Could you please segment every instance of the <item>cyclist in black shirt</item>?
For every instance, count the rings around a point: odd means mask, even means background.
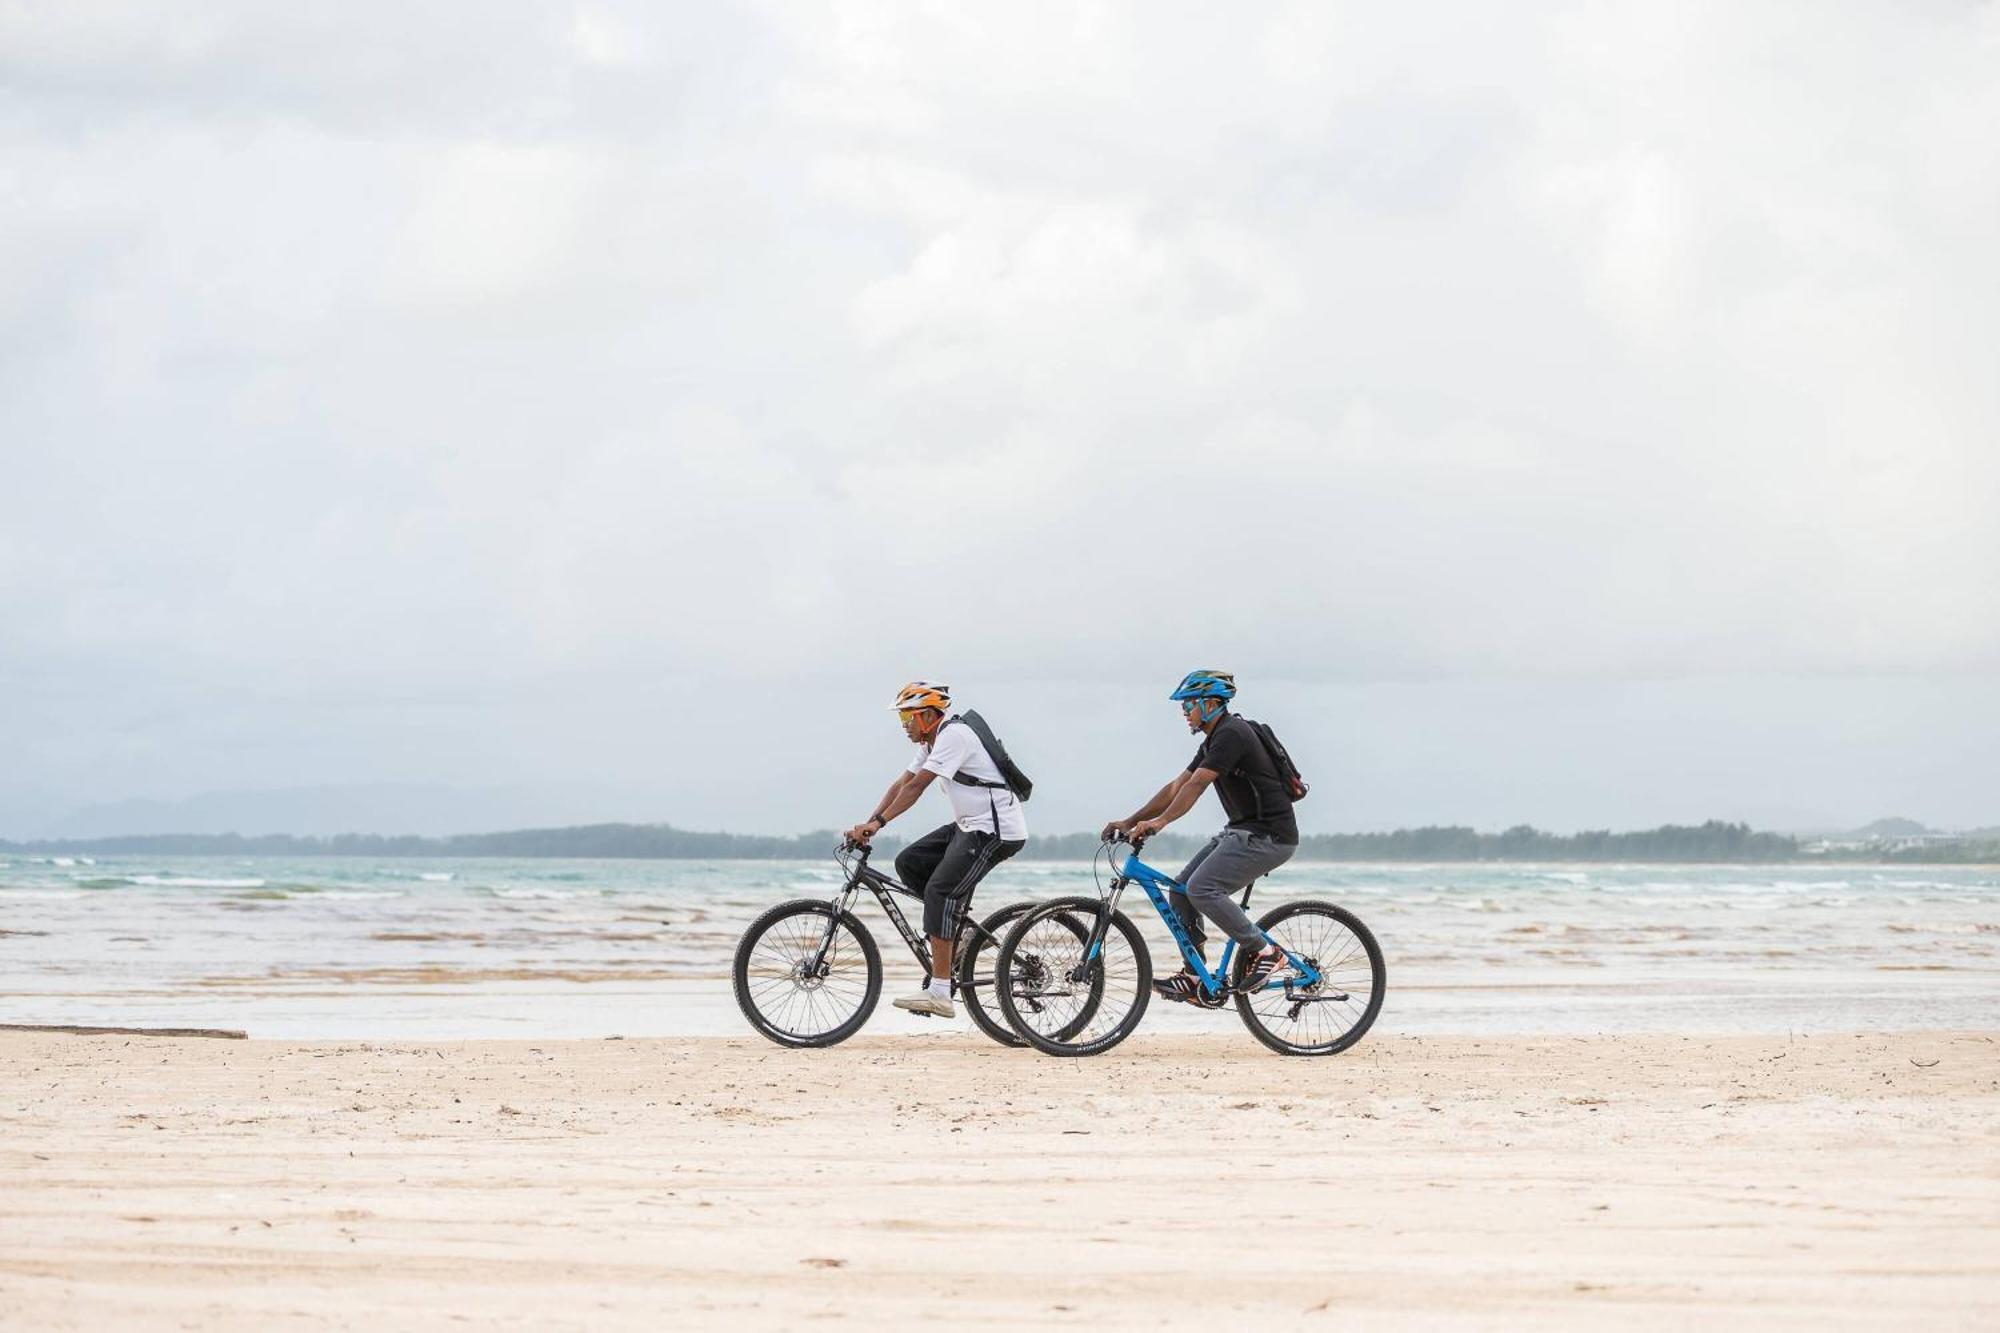
[[[1107,824],[1102,835],[1144,838],[1162,829],[1192,808],[1205,790],[1214,785],[1229,824],[1198,853],[1177,878],[1187,889],[1169,896],[1198,951],[1203,941],[1202,916],[1213,922],[1250,954],[1244,986],[1258,988],[1289,965],[1282,949],[1267,939],[1234,898],[1253,879],[1283,865],[1296,851],[1299,838],[1288,787],[1250,723],[1229,713],[1228,704],[1236,692],[1231,674],[1201,670],[1188,673],[1170,697],[1180,703],[1190,730],[1205,737],[1188,766],[1130,817]],[[1190,1002],[1203,993],[1197,977],[1186,969],[1154,984],[1164,998]]]

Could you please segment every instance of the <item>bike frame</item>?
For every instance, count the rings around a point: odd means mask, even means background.
[[[836,851],[835,860],[847,871],[848,879],[831,901],[836,907],[812,960],[814,968],[822,965],[839,916],[848,912],[864,888],[871,892],[916,961],[923,967],[926,977],[930,976],[931,957],[928,938],[910,924],[896,900],[898,894],[921,901],[922,895],[891,876],[870,866],[868,860],[873,848],[862,846],[853,849],[843,848]],[[961,935],[968,928],[976,937],[982,930],[970,913],[969,902]]]
[[[1094,961],[1101,951],[1104,936],[1109,929],[1111,915],[1129,883],[1138,883],[1175,941],[1187,967],[1200,981],[1207,996],[1214,1001],[1221,997],[1238,942],[1228,938],[1214,972],[1210,971],[1166,895],[1171,891],[1185,892],[1185,885],[1138,859],[1139,844],[1111,843],[1114,879],[1104,898],[1104,908],[1085,954],[1086,962]],[[1318,983],[1322,975],[1309,961],[1287,950],[1286,955],[1299,976],[1268,981],[1260,990],[1282,989],[1289,993],[1294,985]],[[1246,909],[1252,887],[1246,885],[1240,900]]]

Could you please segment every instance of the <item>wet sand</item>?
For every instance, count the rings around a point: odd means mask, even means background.
[[[1927,1032],[1843,1037],[1377,1038],[1331,1061],[1283,1061],[1238,1034],[1138,1037],[1113,1055],[1076,1063],[1006,1052],[971,1034],[862,1039],[828,1052],[786,1052],[754,1039],[421,1043],[239,1042],[0,1033],[0,1328],[488,1328],[1073,1327],[1581,1328],[2000,1327],[2000,1034]]]

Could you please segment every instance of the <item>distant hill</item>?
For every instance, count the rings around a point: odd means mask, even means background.
[[[1921,822],[1901,817],[1884,817],[1876,820],[1852,832],[1851,836],[1863,838],[1891,838],[1923,835],[1932,831]]]

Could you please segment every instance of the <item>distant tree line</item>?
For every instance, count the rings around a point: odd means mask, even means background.
[[[328,836],[146,835],[33,842],[0,842],[0,853],[46,855],[141,855],[594,858],[718,859],[819,859],[829,854],[840,836],[831,829],[784,837],[688,831],[667,825],[618,823],[448,836],[345,834]],[[1940,863],[2000,863],[2000,841],[1974,840],[1881,851],[1865,848],[1807,854],[1792,836],[1753,830],[1747,824],[1711,821],[1695,826],[1665,825],[1652,830],[1615,833],[1601,829],[1562,836],[1522,824],[1495,834],[1460,826],[1432,826],[1379,833],[1314,834],[1303,837],[1298,859],[1332,861],[1615,861],[1704,862],[1869,861]],[[1099,845],[1095,833],[1032,837],[1022,856],[1034,859],[1089,859]],[[1169,869],[1201,847],[1205,835],[1161,834],[1148,845],[1147,858]],[[902,843],[887,835],[876,841],[881,852],[893,853]]]
[[[1521,824],[1496,834],[1461,826],[1432,826],[1379,833],[1312,834],[1303,836],[1297,859],[1325,861],[1574,861],[1771,862],[1801,858],[1798,841],[1786,835],[1754,831],[1748,825],[1711,821],[1698,826],[1664,826],[1649,831],[1614,833],[1607,830],[1560,835]],[[1094,835],[1076,834],[1032,840],[1022,854],[1051,858],[1088,857],[1097,843]],[[1149,843],[1146,856],[1165,862],[1191,854],[1201,846],[1202,838],[1166,835]]]
[[[1466,827],[1432,827],[1379,834],[1314,835],[1303,840],[1301,855],[1337,860],[1772,862],[1798,858],[1799,842],[1790,836],[1752,830],[1747,824],[1710,821],[1697,826],[1665,825],[1651,830],[1617,833],[1598,829],[1563,836],[1520,824],[1499,833],[1482,833]]]

